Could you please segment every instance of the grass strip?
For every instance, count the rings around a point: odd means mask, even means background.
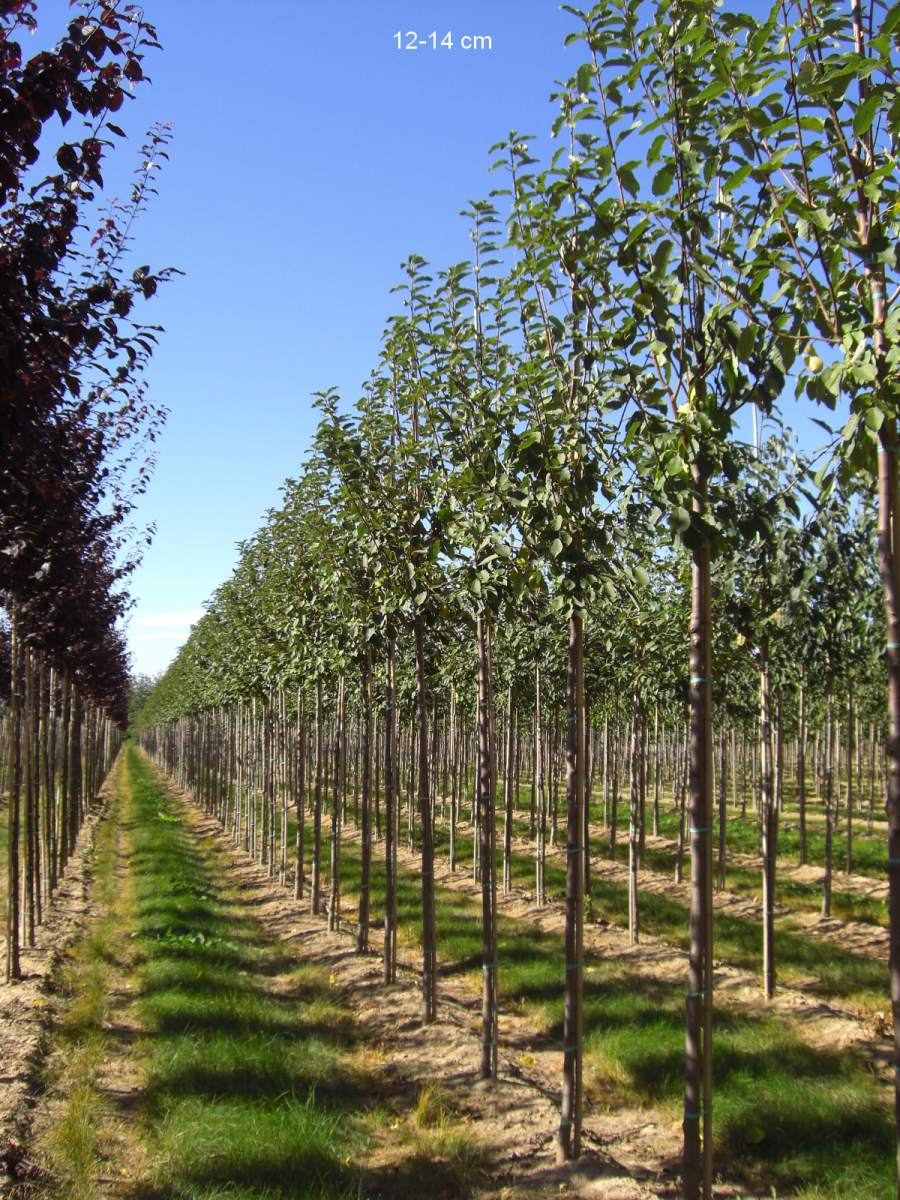
[[[298,964],[283,954],[243,905],[240,909],[213,867],[210,853],[185,826],[182,815],[132,746],[126,755],[133,810],[133,868],[136,909],[135,939],[139,957],[140,1013],[148,1034],[141,1047],[148,1082],[142,1108],[155,1169],[153,1200],[288,1200],[349,1200],[358,1196],[358,1174],[350,1165],[365,1143],[362,1115],[370,1098],[363,1078],[347,1065],[355,1037],[352,1022],[340,1003],[324,969]]]
[[[717,1160],[723,1170],[737,1173],[751,1183],[808,1200],[886,1200],[894,1194],[893,1126],[880,1084],[852,1054],[809,1046],[776,1016],[717,1007],[715,1045],[715,1129]],[[684,1054],[684,984],[648,979],[645,974],[587,952],[585,956],[585,1058],[588,1101],[592,1105],[645,1104],[661,1110],[662,1118],[680,1124]],[[560,1041],[562,1030],[564,939],[521,920],[501,916],[498,925],[498,952],[501,999],[535,1018],[545,1037]],[[440,884],[437,889],[438,950],[443,976],[468,975],[477,988],[481,973],[480,901]],[[398,917],[405,944],[420,945],[420,881],[414,871],[401,867],[398,891]],[[346,843],[341,854],[346,898],[359,885],[359,843]],[[373,872],[373,907],[383,907],[383,871]]]
[[[109,815],[98,824],[92,868],[91,905],[101,913],[69,949],[54,978],[54,988],[62,1000],[59,1016],[51,1030],[43,1079],[48,1094],[59,1099],[49,1124],[41,1130],[34,1154],[46,1162],[51,1173],[46,1194],[60,1200],[91,1200],[99,1194],[98,1183],[111,1143],[111,1127],[116,1117],[103,1093],[100,1076],[108,1048],[107,1026],[110,1014],[110,980],[128,933],[118,888],[116,826],[121,814],[121,794],[115,789]]]

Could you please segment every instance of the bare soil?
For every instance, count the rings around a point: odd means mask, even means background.
[[[68,950],[90,916],[90,889],[97,827],[107,812],[111,777],[103,785],[98,800],[82,825],[77,843],[42,925],[36,929],[35,946],[21,948],[22,980],[12,983],[0,982],[0,1016],[3,1054],[0,1090],[0,1195],[9,1193],[14,1178],[27,1178],[31,1169],[23,1145],[40,1089],[40,1076],[46,1050],[46,1033],[55,1007],[51,980]]]

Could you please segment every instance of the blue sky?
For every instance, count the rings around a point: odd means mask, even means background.
[[[146,0],[146,18],[156,24],[164,48],[144,64],[153,81],[116,118],[131,136],[105,168],[108,191],[126,195],[143,130],[155,119],[173,124],[171,159],[158,178],[159,194],[137,229],[135,263],[177,266],[187,273],[164,287],[143,313],[167,329],[147,374],[151,396],[170,410],[153,479],[135,519],[156,525],[156,536],[130,586],[136,603],[128,632],[136,671],[157,671],[168,663],[212,591],[231,574],[238,542],[258,529],[266,509],[277,504],[282,480],[298,472],[315,423],[310,394],[334,385],[350,403],[377,358],[381,330],[396,301],[388,294],[410,252],[441,266],[468,257],[469,240],[459,209],[501,183],[489,170],[488,147],[512,129],[546,139],[556,109],[548,100],[554,81],[575,71],[581,52],[562,44],[573,23],[551,0],[282,0]],[[40,0],[38,43],[56,41],[69,12],[68,0]],[[398,50],[394,34],[412,30],[421,38],[452,33],[455,48]],[[490,36],[491,49],[463,50],[464,35]]]
[[[153,672],[168,663],[208,596],[233,570],[237,542],[256,531],[267,508],[277,504],[281,481],[298,471],[314,424],[310,393],[334,385],[350,400],[374,363],[400,264],[412,251],[440,265],[467,257],[469,242],[459,210],[498,184],[488,170],[488,147],[510,130],[546,135],[555,111],[547,99],[554,81],[575,68],[579,53],[562,45],[572,20],[551,0],[254,0],[145,0],[146,18],[156,24],[164,49],[149,56],[146,67],[153,80],[117,118],[131,136],[107,167],[106,182],[124,193],[144,128],[154,119],[173,123],[172,159],[159,177],[159,195],[137,230],[136,262],[179,266],[187,275],[165,286],[144,312],[167,329],[148,372],[151,395],[170,410],[153,479],[137,519],[157,524],[156,536],[130,586],[136,602],[128,633],[136,670]],[[38,42],[55,41],[69,11],[67,0],[41,0]],[[396,31],[454,35],[454,49],[397,50]],[[464,35],[490,35],[491,50],[463,50],[457,42]]]

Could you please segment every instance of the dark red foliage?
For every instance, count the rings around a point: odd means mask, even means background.
[[[128,603],[121,586],[122,524],[134,503],[135,486],[125,487],[125,469],[154,437],[164,414],[147,403],[139,379],[156,339],[157,327],[138,324],[131,315],[136,301],[149,297],[170,273],[142,267],[126,277],[123,261],[133,220],[153,193],[153,167],[166,157],[167,129],[151,130],[129,203],[106,210],[91,235],[86,219],[102,187],[103,156],[123,131],[110,120],[145,75],[142,64],[145,51],[158,45],[156,33],[135,4],[87,5],[74,15],[57,45],[24,61],[18,35],[35,28],[34,0],[0,0],[0,594],[25,638],[76,676],[85,692],[122,712],[127,684],[127,658],[115,625]],[[66,126],[77,113],[82,129],[49,152],[47,122],[57,118]],[[44,177],[39,169],[45,157],[53,165]]]

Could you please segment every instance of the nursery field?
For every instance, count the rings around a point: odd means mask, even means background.
[[[508,885],[497,898],[498,1069],[486,1088],[481,1074],[483,923],[481,888],[468,802],[436,796],[433,826],[438,1006],[434,1025],[420,1020],[421,847],[406,795],[396,811],[396,981],[385,985],[381,949],[386,901],[384,798],[373,792],[369,899],[370,949],[357,950],[362,856],[360,795],[348,773],[339,801],[340,918],[333,920],[330,898],[335,855],[323,873],[320,913],[311,915],[307,896],[296,898],[297,808],[277,803],[273,854],[262,854],[265,799],[245,799],[235,837],[236,791],[221,792],[222,814],[183,791],[130,743],[114,764],[96,831],[86,913],[55,961],[46,984],[46,1046],[25,1133],[29,1197],[413,1197],[597,1195],[647,1198],[678,1195],[689,893],[676,882],[678,804],[662,781],[656,835],[648,833],[639,886],[640,932],[630,938],[627,844],[610,853],[609,809],[598,777],[589,809],[590,870],[584,933],[584,1151],[577,1163],[560,1165],[553,1150],[559,1113],[554,1103],[564,1026],[565,846],[547,839],[543,904],[535,900],[535,841],[529,830],[530,778],[514,794]],[[883,896],[859,910],[860,889],[884,887],[863,872],[878,852],[878,834],[854,838],[857,875],[835,874],[834,916],[823,921],[816,835],[808,833],[809,866],[797,868],[795,845],[780,843],[777,929],[778,987],[770,1001],[763,997],[757,814],[728,804],[726,887],[716,892],[715,1025],[715,1195],[858,1199],[893,1195],[891,1077]],[[307,832],[315,818],[314,792],[308,789],[302,809]],[[304,840],[304,882],[309,885],[315,843]],[[323,812],[323,860],[331,834],[332,807]],[[805,820],[813,827],[819,800],[810,796]],[[627,829],[628,809],[620,804],[616,819]]]
[[[149,123],[130,176],[108,167],[161,45],[150,4],[73,0],[58,39],[29,44],[54,6],[11,0],[0,7],[0,910],[3,932],[0,1194],[12,1200],[550,1200],[900,1200],[900,2],[608,0],[560,7],[563,58],[536,133],[485,124],[485,185],[475,198],[451,194],[462,138],[549,56],[539,37],[525,55],[498,33],[399,31],[362,51],[381,7],[359,4],[353,39],[307,36],[317,5],[272,5],[264,42],[226,64],[199,35],[230,27],[227,5],[160,6],[188,38],[190,68],[169,73],[202,151],[169,155],[172,125]],[[183,271],[135,243],[162,171],[184,171],[176,220],[198,289],[166,311],[191,325],[160,373],[169,397],[144,377],[164,328],[144,307]],[[188,437],[166,477],[179,491],[154,513],[148,486],[168,413]],[[143,596],[128,593],[158,527],[177,531]],[[493,16],[518,38],[546,5],[498,6]],[[395,122],[384,107],[383,48],[404,80]],[[432,222],[443,262],[396,243]],[[274,462],[285,479],[252,536],[245,504],[272,495]],[[164,652],[152,674],[135,668],[128,640]],[[440,160],[440,196],[410,189]],[[404,136],[401,118],[429,119],[428,137]],[[326,87],[302,93],[332,52]],[[385,313],[371,308],[374,279],[390,297]]]

